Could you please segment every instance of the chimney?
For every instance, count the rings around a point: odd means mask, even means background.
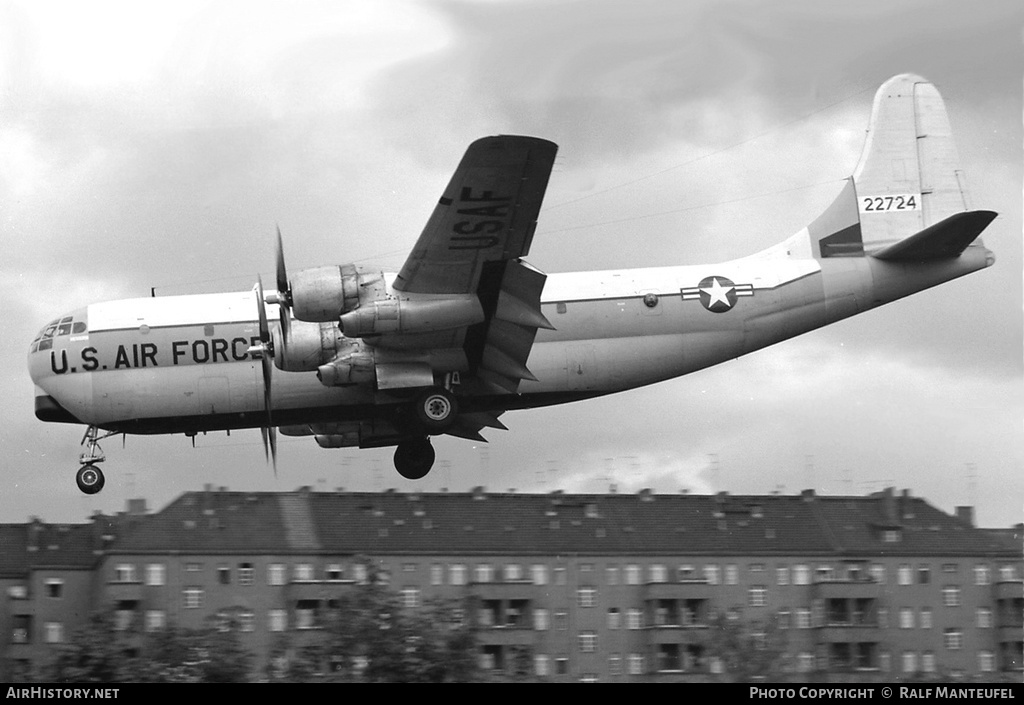
[[[956,506],[955,511],[956,517],[962,522],[968,526],[973,527],[974,525],[973,506]]]
[[[801,497],[803,501],[809,502],[813,501],[815,497],[815,493],[814,489],[806,489],[801,492]]]
[[[127,500],[127,514],[130,516],[141,516],[147,514],[147,506],[145,498],[136,498]]]
[[[881,497],[882,503],[882,512],[885,519],[893,524],[899,524],[899,519],[896,504],[896,499],[894,495],[894,491],[892,487],[888,487],[884,489]]]

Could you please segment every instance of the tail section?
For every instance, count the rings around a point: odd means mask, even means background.
[[[871,255],[884,260],[921,260],[956,257],[975,240],[996,215],[989,211],[972,211],[943,99],[933,85],[917,75],[901,74],[885,82],[876,94],[864,149],[853,176],[835,202],[808,228],[816,258]]]

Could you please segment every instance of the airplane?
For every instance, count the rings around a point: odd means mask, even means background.
[[[718,263],[546,275],[526,262],[558,147],[553,142],[529,136],[501,135],[478,139],[468,148],[401,269],[395,274],[359,264],[330,265],[288,272],[278,229],[275,290],[265,290],[259,276],[251,291],[128,299],[90,305],[50,321],[32,343],[27,363],[36,388],[35,415],[43,421],[86,425],[76,484],[87,495],[104,486],[100,440],[118,434],[187,434],[261,428],[266,462],[277,461],[277,434],[312,437],[320,447],[394,447],[394,465],[403,478],[422,479],[436,460],[431,438],[442,434],[483,442],[483,429],[507,429],[500,418],[505,412],[582,400],[660,382],[718,364],[992,265],[995,257],[978,238],[998,214],[971,208],[943,99],[933,84],[918,76],[901,73],[878,88],[860,161],[832,203],[803,229],[773,247],[743,258]]]

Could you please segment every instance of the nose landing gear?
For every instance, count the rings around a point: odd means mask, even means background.
[[[96,465],[104,461],[105,457],[98,441],[116,434],[110,431],[100,436],[100,430],[95,426],[90,425],[87,429],[81,443],[86,449],[80,456],[81,466],[76,474],[76,483],[82,492],[90,495],[98,493],[103,487],[105,483],[105,478],[102,472]]]

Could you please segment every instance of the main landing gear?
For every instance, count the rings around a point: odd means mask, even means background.
[[[81,466],[76,474],[76,483],[82,492],[90,495],[98,493],[103,487],[105,483],[105,478],[102,472],[96,465],[104,461],[105,457],[98,441],[116,434],[110,431],[102,435],[97,427],[90,425],[87,429],[81,443],[87,448],[80,456]]]
[[[419,395],[413,403],[412,407],[403,410],[404,419],[400,422],[400,426],[407,428],[411,438],[398,443],[394,456],[394,464],[400,475],[407,479],[416,480],[421,479],[428,474],[435,460],[435,453],[428,436],[444,434],[455,421],[458,412],[456,399],[448,390],[438,387],[429,390]]]

